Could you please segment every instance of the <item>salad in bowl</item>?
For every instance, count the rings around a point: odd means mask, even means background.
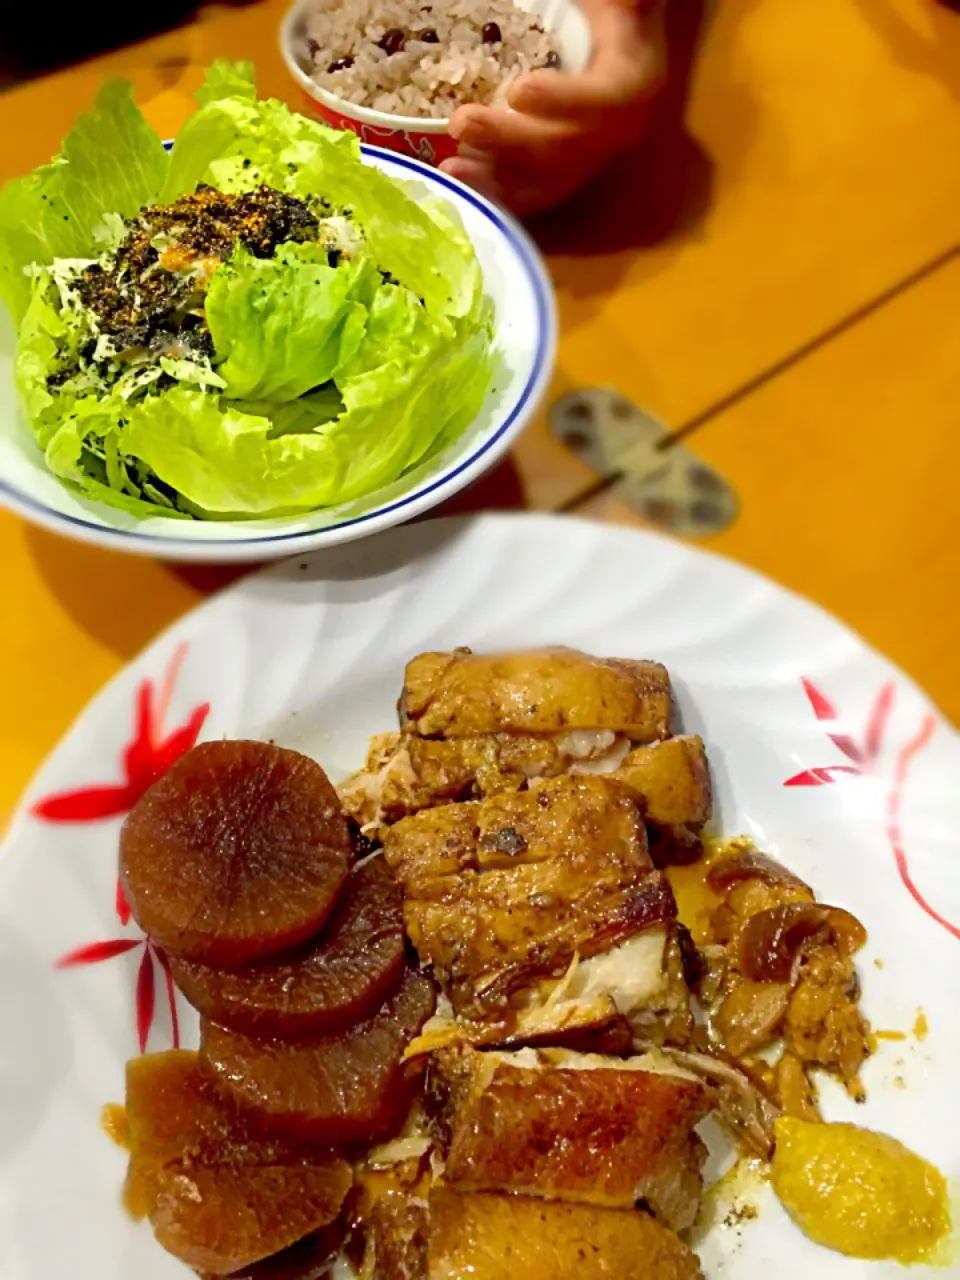
[[[298,516],[383,493],[462,437],[489,398],[498,362],[510,363],[495,343],[497,306],[456,202],[434,186],[401,180],[369,160],[352,134],[336,133],[272,100],[258,101],[250,65],[216,62],[208,71],[194,111],[171,148],[147,125],[126,82],[111,82],[78,121],[54,160],[0,192],[0,292],[17,329],[14,376],[22,411],[47,469],[78,498],[142,520],[249,522]]]

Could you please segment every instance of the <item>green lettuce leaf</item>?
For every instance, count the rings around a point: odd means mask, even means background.
[[[314,196],[347,213],[362,230],[372,259],[395,279],[411,289],[433,316],[454,319],[469,315],[482,294],[482,278],[477,258],[455,213],[446,203],[428,197],[420,203],[416,184],[403,183],[362,162],[358,139],[351,133],[338,133],[293,111],[277,100],[255,101],[251,96],[251,81],[241,72],[230,73],[216,63],[199,95],[202,104],[179,133],[162,199],[169,200],[205,181],[226,191],[250,190],[262,182],[302,198]]]
[[[65,391],[54,397],[48,388],[48,378],[70,361],[76,353],[92,336],[88,315],[62,306],[50,270],[37,266],[30,277],[30,298],[20,326],[14,369],[16,384],[40,448],[46,448],[62,419],[71,412],[76,397]]]
[[[295,114],[278,101],[257,101],[249,65],[215,62],[169,159],[133,104],[129,87],[110,85],[69,136],[58,159],[0,194],[0,292],[21,324],[16,371],[20,393],[51,471],[88,498],[110,503],[133,516],[162,515],[223,519],[275,516],[364,499],[451,443],[477,414],[491,377],[492,312],[475,253],[454,209],[418,185],[398,182],[362,161],[357,139]],[[56,259],[91,259],[119,243],[125,219],[152,201],[169,201],[203,181],[227,191],[249,191],[262,183],[309,201],[336,239],[351,225],[345,253],[334,269],[320,244],[286,244],[267,260],[240,249],[212,276],[204,311],[216,352],[215,369],[188,358],[130,367],[106,394],[96,372],[50,384],[50,376],[70,367],[96,332]]]
[[[328,266],[326,249],[317,243],[291,244],[281,246],[272,259],[259,259],[241,248],[215,274],[208,291],[205,310],[210,333],[220,360],[218,371],[229,398],[291,401],[332,379],[353,356],[362,342],[368,309],[358,299],[376,273],[367,260],[344,262],[336,268]]]
[[[235,62],[221,58],[215,60],[205,72],[204,82],[195,95],[196,101],[202,106],[226,98],[233,98],[255,102],[257,98],[254,67],[250,61],[239,61]]]
[[[310,428],[306,419],[295,429],[278,434],[272,418],[244,412],[237,404],[178,386],[130,407],[117,443],[126,459],[139,461],[179,493],[198,514],[218,518],[284,515],[357,499],[391,481],[424,458],[438,438],[456,435],[476,416],[489,382],[489,345],[485,334],[477,334],[463,344],[424,361],[398,381],[391,366],[346,380],[341,391],[346,409],[342,416]]]
[[[27,176],[7,183],[0,194],[0,296],[19,325],[30,298],[30,282],[23,272],[32,264],[50,264],[54,258],[94,257],[101,250],[108,214],[132,217],[141,207],[154,201],[163,185],[169,161],[158,136],[134,105],[130,83],[112,80],[101,91],[93,108],[79,117],[56,159]]]
[[[190,517],[173,508],[160,492],[148,493],[129,476],[122,464],[118,443],[123,427],[120,406],[85,397],[74,404],[72,412],[66,415],[46,448],[45,460],[51,472],[83,497],[101,502],[141,519],[162,516],[185,519]]]
[[[334,383],[329,383],[309,394],[283,404],[268,401],[246,400],[232,401],[230,407],[239,412],[256,417],[270,418],[271,423],[271,437],[289,434],[311,432],[339,417],[345,411],[342,396]]]

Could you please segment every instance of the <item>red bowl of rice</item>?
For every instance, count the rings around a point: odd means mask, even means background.
[[[280,49],[290,72],[301,89],[308,112],[330,126],[356,133],[364,142],[396,151],[435,165],[456,154],[458,145],[448,132],[449,116],[466,101],[504,105],[510,83],[519,75],[548,66],[577,71],[586,65],[590,51],[589,27],[575,0],[297,0],[281,23]]]

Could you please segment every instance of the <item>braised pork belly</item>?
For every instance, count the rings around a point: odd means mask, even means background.
[[[428,1072],[426,1102],[444,1159],[443,1181],[465,1191],[501,1190],[627,1209],[643,1201],[656,1218],[678,1232],[691,1226],[697,1216],[702,1188],[701,1168],[706,1149],[693,1128],[710,1111],[711,1099],[703,1083],[659,1054],[623,1060],[557,1051],[508,1053],[445,1050],[433,1055]]]
[[[389,827],[384,834],[384,855],[403,888],[406,932],[422,960],[429,962],[457,1017],[468,1022],[494,1021],[515,1034],[517,1020],[526,1017],[531,1029],[546,1030],[544,1008],[562,1020],[571,1001],[581,1006],[604,1002],[602,1018],[644,1019],[650,1008],[668,1007],[684,983],[677,954],[670,946],[677,908],[668,882],[650,861],[642,816],[633,793],[622,784],[604,777],[565,775],[526,791],[422,811]],[[687,1002],[685,990],[678,997],[681,1023]]]
[[[345,811],[364,829],[373,829],[429,806],[523,789],[532,781],[554,777],[567,771],[610,772],[618,767],[634,745],[656,742],[669,735],[671,695],[668,673],[659,663],[620,659],[597,659],[570,649],[554,648],[519,654],[475,655],[468,649],[420,655],[408,664],[399,705],[400,733],[380,734],[372,742],[365,767],[340,789]]]

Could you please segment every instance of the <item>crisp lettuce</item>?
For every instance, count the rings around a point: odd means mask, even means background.
[[[46,448],[59,423],[71,410],[76,394],[65,390],[56,395],[50,393],[47,378],[68,362],[92,336],[88,318],[84,313],[63,305],[49,268],[36,267],[33,273],[29,302],[20,327],[15,374],[19,391],[40,447]]]
[[[358,299],[374,270],[368,260],[331,267],[322,244],[283,244],[271,259],[257,259],[241,248],[214,276],[206,297],[206,318],[216,350],[224,362],[217,367],[229,398],[292,401],[332,379],[353,356],[363,340],[368,310]]]
[[[98,252],[97,231],[102,235],[107,215],[134,216],[142,207],[155,201],[164,183],[170,161],[159,138],[134,105],[130,83],[112,80],[101,91],[93,108],[80,116],[55,160],[25,177],[8,183],[0,193],[0,295],[17,323],[24,317],[31,290],[26,273],[32,264],[48,265],[56,258],[92,257]]]
[[[491,377],[492,312],[474,250],[454,210],[414,184],[397,182],[363,163],[355,136],[331,131],[274,101],[257,101],[251,67],[220,61],[212,66],[170,157],[134,105],[128,85],[109,84],[66,140],[58,159],[0,193],[0,293],[20,326],[16,373],[24,406],[50,471],[85,495],[134,515],[252,518],[300,512],[364,498],[450,443],[477,414]],[[262,183],[312,204],[335,242],[337,226],[352,228],[346,251],[330,256],[323,242],[285,243],[270,258],[257,258],[241,247],[212,275],[204,312],[217,356],[166,355],[117,373],[112,384],[69,372],[97,340],[96,324],[69,286],[71,265],[59,259],[93,260],[118,245],[125,220],[148,204],[169,202],[203,182],[229,192],[252,191]]]
[[[256,101],[236,67],[231,75],[215,63],[200,94],[204,105],[185,123],[177,139],[163,199],[171,199],[204,180],[225,191],[248,190],[262,182],[301,197],[315,196],[349,212],[363,230],[371,255],[378,265],[413,291],[432,315],[458,317],[469,313],[483,287],[479,265],[454,211],[431,198],[420,204],[409,190],[411,186],[361,162],[358,139],[351,133],[336,133],[274,101]]]

